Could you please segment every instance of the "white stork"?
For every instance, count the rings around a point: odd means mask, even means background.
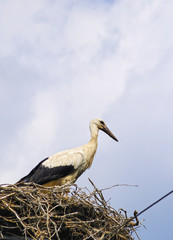
[[[32,182],[49,187],[57,185],[63,185],[69,182],[75,182],[82,173],[91,166],[93,159],[97,149],[97,145],[98,131],[101,130],[108,134],[112,138],[116,141],[118,141],[111,131],[110,131],[102,119],[95,119],[90,122],[89,128],[90,126],[91,137],[90,141],[86,144],[79,147],[67,150],[54,154],[47,158],[43,160],[26,176],[19,180],[18,182]]]

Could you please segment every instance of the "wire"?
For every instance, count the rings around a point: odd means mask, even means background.
[[[137,217],[146,211],[150,208],[154,206],[156,204],[161,201],[165,198],[169,196],[169,195],[173,193],[173,190],[171,191],[156,201],[140,212],[136,214]],[[134,218],[135,218],[135,217],[134,216]]]
[[[116,229],[116,231],[120,229],[126,225],[134,219],[136,219],[138,221],[137,217],[146,211],[150,208],[157,204],[157,203],[161,201],[165,198],[169,196],[169,195],[173,193],[173,190],[171,191],[156,201],[140,212],[138,214],[136,210],[134,213],[134,217],[132,217],[127,221],[119,227]]]

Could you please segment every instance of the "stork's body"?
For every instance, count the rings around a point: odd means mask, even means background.
[[[99,119],[95,119],[90,122],[91,139],[88,143],[79,147],[60,152],[52,155],[50,157],[43,160],[26,176],[22,178],[19,182],[32,182],[51,187],[55,185],[63,185],[69,182],[75,182],[80,175],[87,169],[91,166],[95,153],[97,149],[97,143],[98,133],[99,129],[104,131],[111,137],[115,140],[118,141],[116,138],[107,127],[103,121]]]

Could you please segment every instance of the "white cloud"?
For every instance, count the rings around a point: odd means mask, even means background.
[[[156,67],[166,50],[170,48],[172,41],[171,32],[167,26],[172,16],[169,10],[169,5],[165,5],[162,1],[142,2],[133,2],[128,1],[116,2],[108,7],[106,2],[100,7],[84,4],[73,4],[54,2],[49,3],[41,1],[32,3],[29,1],[17,1],[14,3],[7,1],[1,7],[1,19],[0,30],[2,37],[0,47],[1,56],[13,56],[20,64],[34,69],[44,79],[43,87],[33,96],[31,109],[33,109],[33,113],[26,123],[21,126],[19,137],[16,141],[16,147],[21,144],[25,152],[30,152],[30,158],[41,153],[42,149],[51,144],[55,139],[58,130],[62,134],[60,124],[68,124],[69,120],[80,123],[80,128],[84,127],[92,117],[98,117],[103,116],[107,108],[116,101],[125,91],[126,82],[134,75],[140,77],[145,72]],[[31,150],[36,145],[41,145],[35,151],[31,154]],[[66,139],[58,140],[64,143]],[[72,131],[69,135],[73,134],[74,128]],[[45,137],[41,137],[44,132]]]
[[[158,1],[122,1],[109,4],[103,1],[102,5],[81,3],[77,4],[66,1],[60,2],[32,1],[7,1],[1,5],[0,37],[0,46],[1,60],[5,57],[12,57],[23,67],[31,69],[42,79],[40,86],[33,95],[30,107],[31,114],[27,121],[21,125],[15,142],[9,143],[9,149],[11,161],[15,158],[19,165],[23,158],[23,167],[26,159],[39,159],[43,152],[52,152],[55,148],[55,141],[59,149],[74,142],[74,134],[77,143],[85,141],[88,133],[88,122],[94,117],[103,117],[110,106],[113,106],[112,112],[113,116],[115,110],[114,103],[130,88],[131,93],[139,95],[146,91],[160,94],[164,88],[165,94],[171,91],[171,70],[172,58],[170,53],[173,48],[173,34],[170,30],[172,18],[172,2]],[[159,70],[158,80],[148,76],[156,75]],[[163,76],[166,80],[167,85],[162,82]],[[83,132],[82,136],[75,133],[78,131]],[[149,80],[144,81],[146,76]],[[136,81],[131,84],[132,79]],[[31,79],[30,87],[33,83]],[[5,178],[1,174],[1,179]]]

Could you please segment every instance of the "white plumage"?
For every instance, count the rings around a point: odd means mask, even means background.
[[[105,132],[112,138],[116,141],[118,141],[112,133],[107,127],[103,120],[99,119],[95,119],[90,122],[90,127],[91,137],[90,141],[86,144],[76,148],[71,149],[54,154],[47,158],[43,160],[26,176],[19,180],[19,182],[34,182],[46,186],[63,185],[69,182],[75,182],[80,175],[88,168],[91,166],[95,153],[97,149],[97,145],[98,131],[101,130]]]

